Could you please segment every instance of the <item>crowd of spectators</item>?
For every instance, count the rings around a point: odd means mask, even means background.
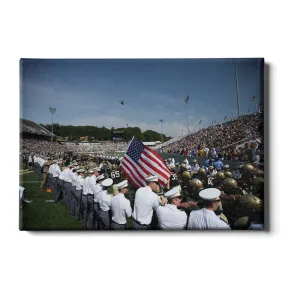
[[[23,133],[27,133],[39,135],[48,136],[54,136],[52,133],[43,127],[31,121],[23,119],[20,119],[20,132]]]
[[[260,113],[255,113],[257,114],[245,115],[225,123],[213,125],[206,129],[202,129],[181,139],[171,143],[166,144],[160,148],[160,152],[165,153],[171,153],[189,156],[198,157],[218,156],[223,159],[227,160],[244,161],[245,159],[243,147],[236,147],[240,144],[246,142],[257,142],[255,141],[263,136],[263,128]],[[263,145],[259,143],[256,143],[255,148],[259,148],[258,152],[262,153],[263,149]]]
[[[54,154],[55,156],[59,156],[65,152],[66,150],[65,146],[62,145],[56,142],[49,140],[44,140],[32,138],[21,138],[20,141],[20,155],[24,154],[28,154],[35,153],[42,156],[49,156],[49,154]]]
[[[101,144],[91,143],[78,144],[74,143],[66,143],[62,144],[51,140],[44,140],[32,138],[21,138],[20,143],[20,155],[33,153],[44,156],[48,156],[53,153],[53,156],[60,157],[66,152],[73,152],[74,154],[87,152],[103,153],[121,151],[123,152],[127,150],[128,143],[122,142],[114,142],[108,141],[99,143]]]
[[[126,142],[122,142],[102,141],[104,142],[96,143],[81,143],[77,144],[73,143],[65,143],[64,146],[66,147],[66,151],[71,151],[75,153],[90,152],[103,153],[115,151],[120,151],[125,152],[127,149],[128,144]]]

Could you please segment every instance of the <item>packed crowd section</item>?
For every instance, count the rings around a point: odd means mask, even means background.
[[[93,143],[81,144],[69,143],[63,144],[49,140],[44,140],[32,138],[20,138],[20,155],[38,154],[44,156],[50,156],[52,155],[58,158],[62,157],[64,153],[69,152],[73,152],[74,154],[88,152],[104,153],[111,152],[122,151],[126,151],[128,144],[123,142],[116,143],[108,141],[97,144]]]
[[[53,134],[49,131],[43,127],[31,121],[23,119],[20,119],[20,132],[23,133],[27,133],[40,135],[47,136],[51,137],[55,135]]]
[[[202,129],[175,142],[167,144],[160,148],[160,153],[171,153],[189,156],[200,157],[207,157],[211,151],[215,157],[217,155],[221,158],[228,160],[244,161],[245,159],[243,152],[244,146],[237,146],[245,142],[251,143],[257,141],[260,143],[256,143],[257,151],[259,155],[263,153],[263,146],[259,140],[263,135],[262,131],[263,129],[260,113],[249,115],[245,115],[223,124],[217,124],[206,129]]]

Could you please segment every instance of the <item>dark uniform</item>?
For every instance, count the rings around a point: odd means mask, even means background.
[[[170,189],[172,189],[174,187],[179,185],[179,183],[178,178],[176,173],[175,173],[171,174],[171,175],[169,179],[170,179]]]
[[[122,174],[120,170],[109,170],[108,173],[109,171],[108,175],[110,179],[111,178],[112,179],[114,184],[117,184],[121,182],[122,180]]]
[[[43,172],[42,181],[40,187],[41,190],[44,190],[44,186],[46,189],[47,183],[47,179],[49,168],[51,164],[51,163],[49,160],[47,163],[46,161],[42,167],[42,174]]]

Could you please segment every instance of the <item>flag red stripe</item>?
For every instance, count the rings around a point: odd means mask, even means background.
[[[165,164],[165,163],[161,157],[154,151],[148,147],[144,147],[147,149],[147,153],[150,152],[153,156],[154,157],[156,158],[156,162],[157,160],[158,162],[162,168],[163,168],[170,174],[171,174],[169,170]]]
[[[142,179],[143,183],[145,182],[145,179],[147,176],[148,175],[146,171],[146,174],[137,164],[133,162],[131,158],[127,155],[125,157],[126,160],[134,170],[141,179]]]
[[[131,173],[132,175],[140,185],[144,185],[145,181],[144,183],[144,178],[143,180],[134,168],[129,162],[126,158],[123,164]]]
[[[126,166],[121,164],[121,166],[120,166],[127,176],[131,183],[131,184],[135,185],[133,186],[141,187],[141,186],[133,177],[131,173],[132,173]]]
[[[161,176],[164,176],[166,177],[170,174],[168,173],[170,172],[166,171],[157,164],[155,160],[150,158],[149,156],[145,155],[145,153],[142,153],[141,158],[141,160],[148,163],[147,166],[148,164],[152,165],[153,170],[154,169],[157,169],[159,172]]]
[[[151,170],[153,175],[157,175],[159,178],[159,179],[163,180],[167,180],[168,178],[165,174],[158,169],[152,164],[147,161],[147,160],[143,158],[142,157],[139,161],[140,166],[143,162],[145,169],[147,167]]]
[[[168,180],[163,178],[161,175],[151,168],[150,168],[146,165],[143,163],[145,162],[139,161],[139,164],[143,166],[147,169],[149,170],[150,174],[158,176],[158,179],[161,184],[166,184]]]

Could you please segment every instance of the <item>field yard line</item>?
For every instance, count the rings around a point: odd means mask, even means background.
[[[28,183],[41,183],[41,181],[23,181],[21,182]]]
[[[30,173],[34,172],[32,171],[29,171],[25,172],[20,172],[20,175]]]

